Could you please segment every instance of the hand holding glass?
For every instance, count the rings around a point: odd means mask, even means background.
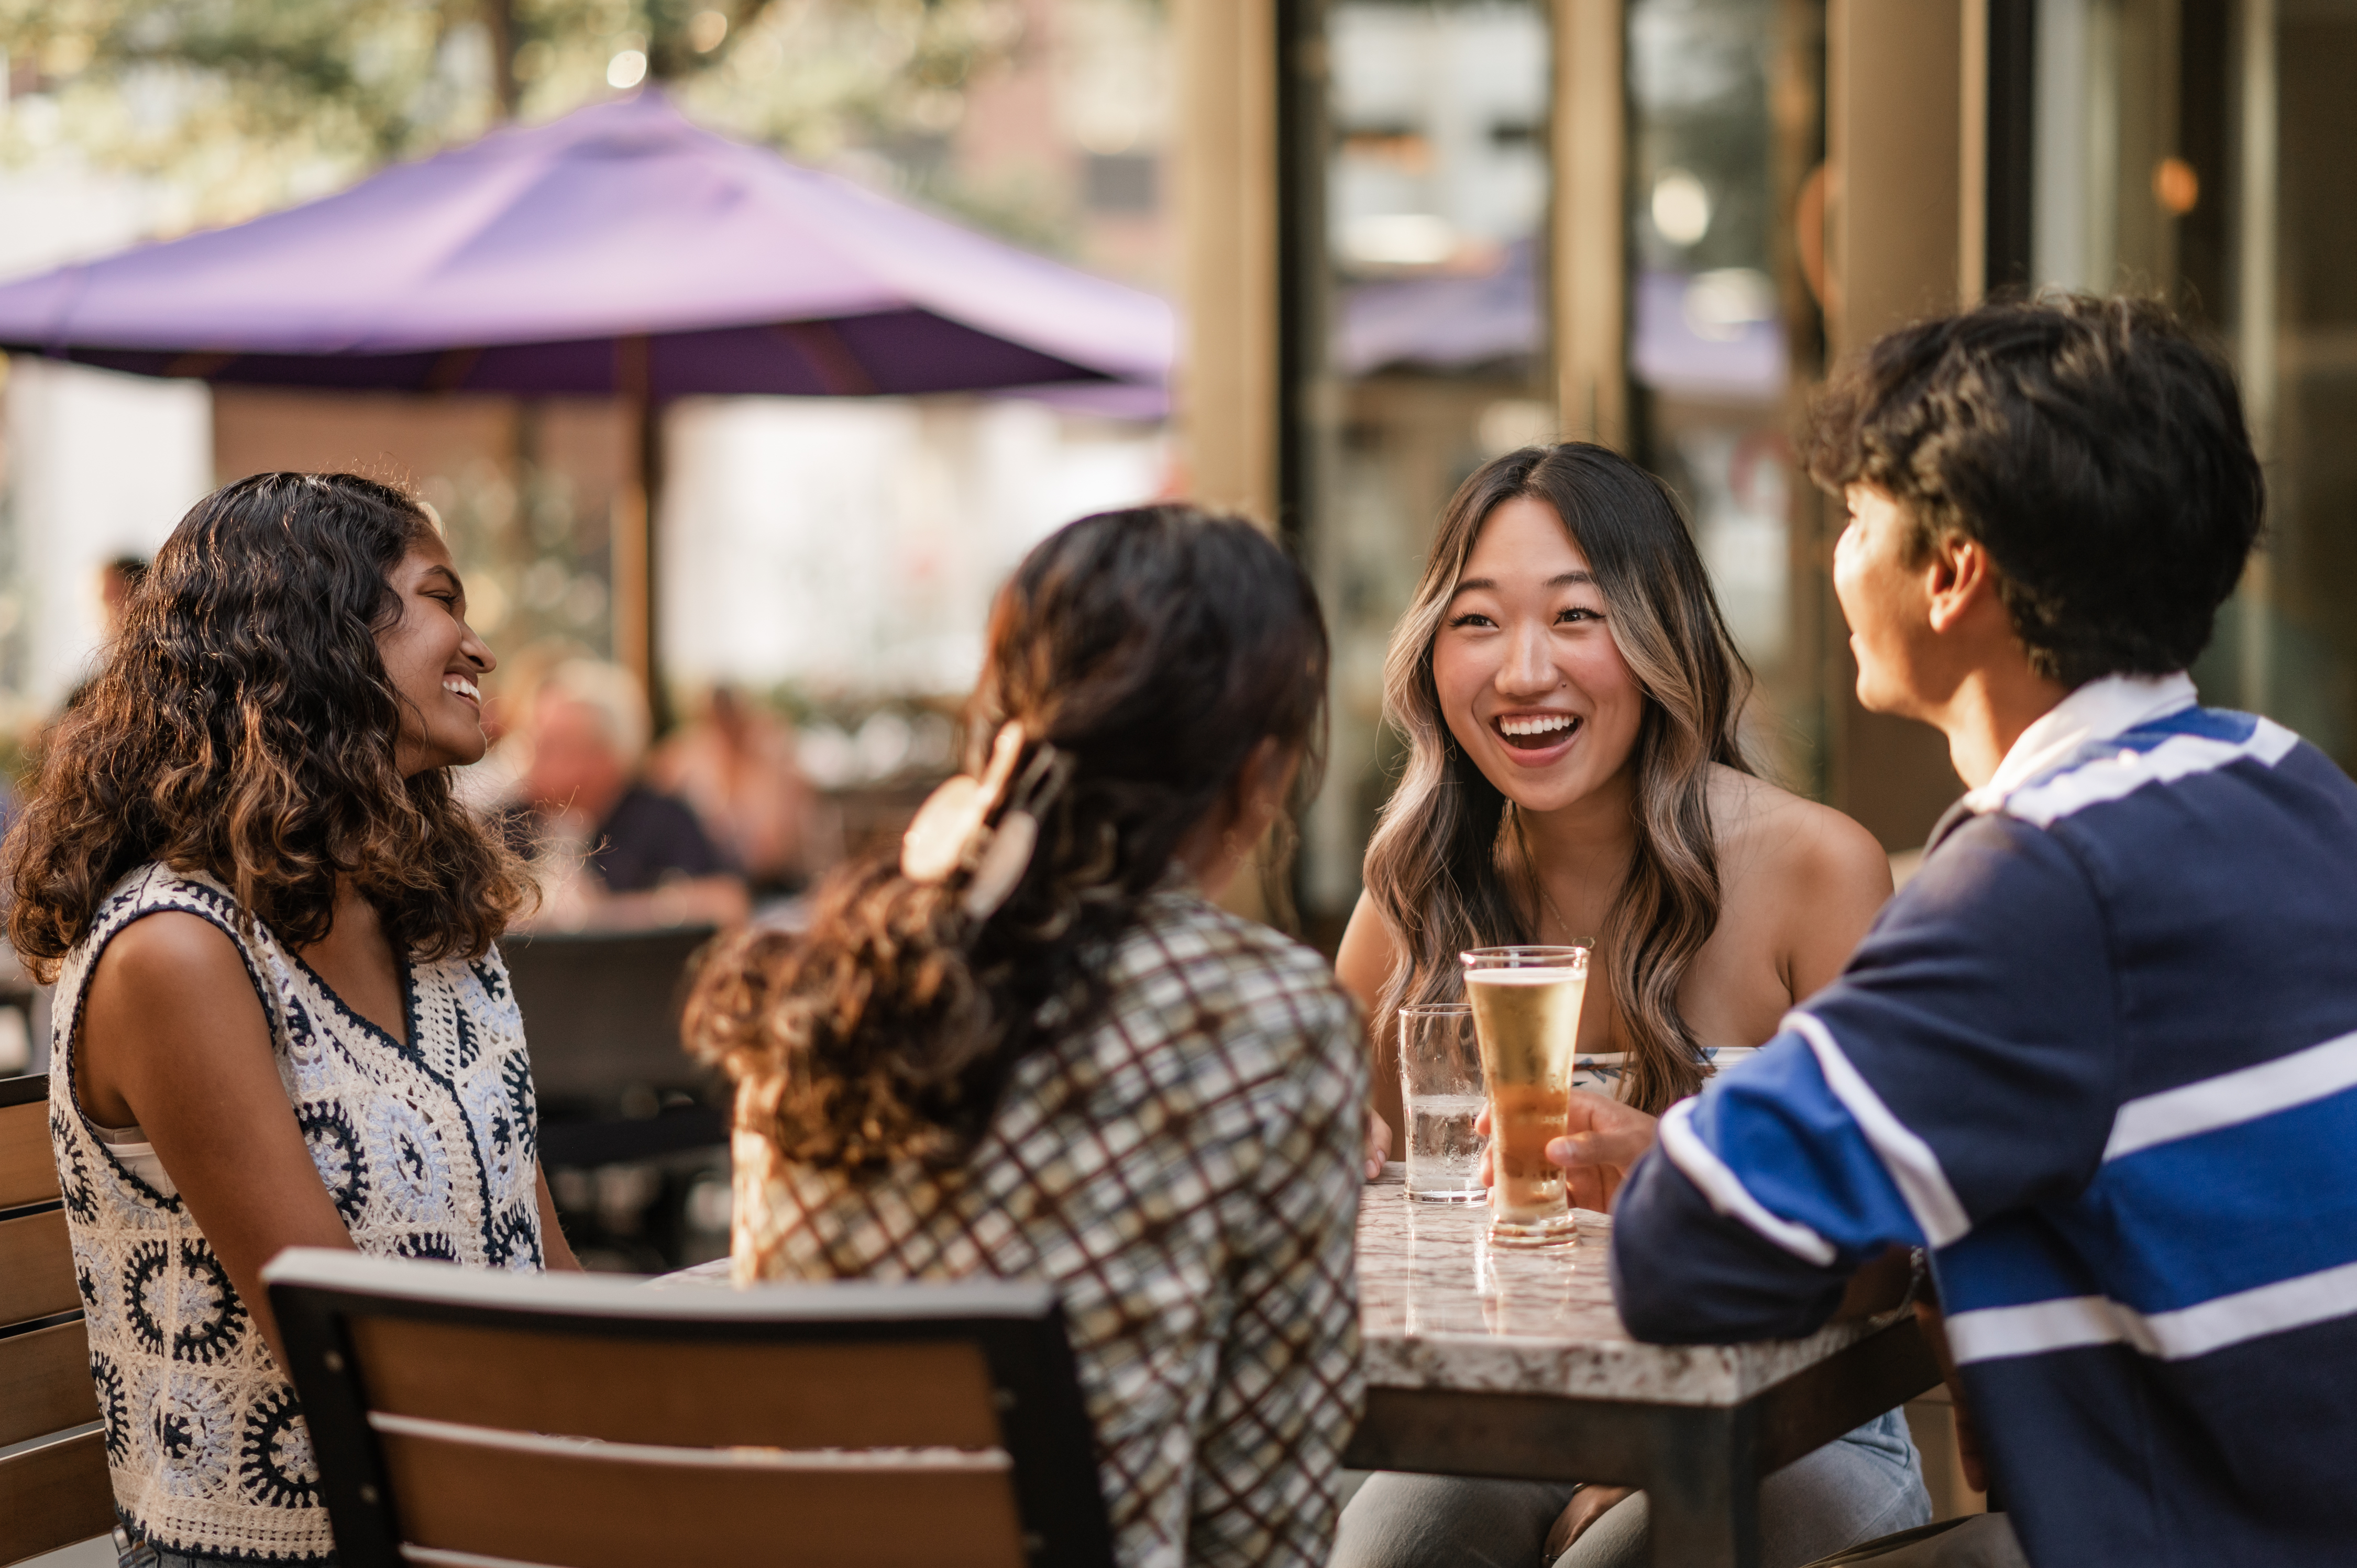
[[[1491,1242],[1508,1247],[1568,1244],[1577,1235],[1562,1171],[1544,1157],[1548,1142],[1564,1135],[1589,951],[1587,948],[1523,946],[1471,950],[1461,956],[1492,1117]]]

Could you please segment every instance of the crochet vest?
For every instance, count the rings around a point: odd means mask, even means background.
[[[335,1552],[307,1433],[294,1394],[202,1232],[177,1194],[145,1181],[102,1144],[73,1092],[76,1031],[90,977],[106,944],[134,920],[165,910],[195,914],[221,929],[239,948],[267,1016],[278,1071],[322,1182],[361,1251],[519,1270],[541,1267],[534,1097],[519,1014],[500,956],[404,965],[407,1046],[349,1010],[308,966],[258,924],[242,934],[234,899],[216,880],[150,865],[128,875],[112,893],[60,972],[53,1012],[49,1112],[116,1505],[159,1548],[264,1564],[315,1563]]]

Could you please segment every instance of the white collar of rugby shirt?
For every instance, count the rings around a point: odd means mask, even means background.
[[[2022,732],[1987,783],[1964,796],[1964,807],[1976,813],[1996,810],[2013,790],[2063,762],[2082,747],[2196,704],[2198,697],[2190,677],[2182,671],[2158,677],[2115,675],[2096,680],[2076,689]]]

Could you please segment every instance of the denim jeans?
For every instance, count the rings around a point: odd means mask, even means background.
[[[1469,1478],[1385,1472],[1372,1476],[1342,1511],[1331,1568],[1544,1568],[1540,1557],[1547,1533],[1577,1488],[1571,1484]],[[1900,1412],[1892,1411],[1766,1477],[1761,1487],[1762,1568],[1798,1568],[1866,1541],[1927,1523],[1932,1511],[1916,1453]],[[1647,1500],[1641,1491],[1607,1511],[1556,1561],[1553,1568],[1642,1568],[1646,1559]]]

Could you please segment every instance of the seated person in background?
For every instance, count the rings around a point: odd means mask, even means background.
[[[147,557],[126,553],[108,560],[99,571],[98,588],[104,639],[99,655],[102,660],[110,652],[124,630],[130,600],[145,579],[151,567]],[[93,674],[78,682],[69,693],[59,712],[70,712],[81,705],[96,678]]]
[[[1337,1505],[1339,1454],[1359,1413],[1354,1247],[1365,1070],[1355,1012],[1317,954],[1209,902],[1243,867],[1320,737],[1329,648],[1312,588],[1300,570],[1250,524],[1168,505],[1084,518],[1035,547],[999,596],[989,625],[986,668],[968,706],[974,779],[952,779],[920,811],[897,860],[852,863],[822,885],[806,936],[756,929],[725,943],[701,973],[684,1025],[690,1048],[737,1079],[734,1259],[737,1280],[1038,1278],[1060,1290],[1099,1454],[1118,1559],[1128,1568],[1211,1563],[1325,1568]]]
[[[1849,505],[1833,570],[1867,707],[1933,724],[1971,790],[1934,832],[1921,872],[1886,908],[1841,978],[1794,1012],[1771,1045],[1669,1112],[1619,1195],[1613,1249],[1615,1293],[1632,1332],[1663,1343],[1802,1336],[1824,1324],[1859,1270],[1893,1249],[1924,1248],[1980,1466],[2007,1509],[1874,1561],[2169,1568],[2347,1563],[2357,1543],[2357,787],[2320,753],[2269,720],[2201,706],[2186,673],[2240,575],[2262,520],[2263,485],[2228,369],[2154,303],[2074,298],[1989,306],[1894,332],[1837,377],[1819,414],[1810,471]],[[1652,1129],[1625,1107],[1578,1096],[1575,1134],[1552,1151],[1587,1181],[1630,1162]]]
[[[509,842],[533,861],[545,900],[533,924],[538,929],[619,928],[692,924],[735,925],[746,918],[750,905],[743,879],[683,802],[648,788],[636,777],[651,728],[644,697],[635,679],[616,665],[573,659],[554,667],[535,694],[528,722],[528,758],[518,790],[522,800],[502,819]]]
[[[1621,1058],[1620,1098],[1657,1112],[1770,1037],[1790,1007],[1836,975],[1891,890],[1888,858],[1858,824],[1754,776],[1737,731],[1751,678],[1724,626],[1703,560],[1661,481],[1607,447],[1576,443],[1510,452],[1469,476],[1448,506],[1388,660],[1386,709],[1410,756],[1366,856],[1365,892],[1340,947],[1338,973],[1374,1022],[1377,1061],[1392,1061],[1400,1005],[1462,999],[1460,951],[1493,944],[1593,942],[1578,1049]],[[1342,1519],[1336,1568],[1473,1568],[1498,1562],[1609,1568],[1647,1560],[1648,1502],[1627,1487],[1383,1472],[1363,1485]],[[1890,1411],[1770,1477],[1760,1497],[1765,1568],[1788,1568],[1930,1518],[1931,1505],[1903,1416]],[[1398,1126],[1395,1066],[1375,1090]]]
[[[482,760],[452,772],[454,796],[465,807],[481,816],[498,818],[514,802],[529,757],[529,720],[535,697],[551,671],[563,662],[593,657],[586,647],[571,638],[553,637],[535,640],[511,655],[502,655],[498,670],[483,684],[482,729],[489,744]]]
[[[101,570],[100,592],[106,635],[110,641],[119,638],[124,628],[130,600],[147,576],[152,564],[147,557],[136,554],[123,554],[109,560]]]
[[[796,764],[794,730],[785,720],[734,686],[718,683],[708,690],[697,715],[665,740],[651,757],[647,771],[651,783],[692,806],[709,836],[729,852],[755,888],[768,896],[794,892],[804,881],[811,792]]]

